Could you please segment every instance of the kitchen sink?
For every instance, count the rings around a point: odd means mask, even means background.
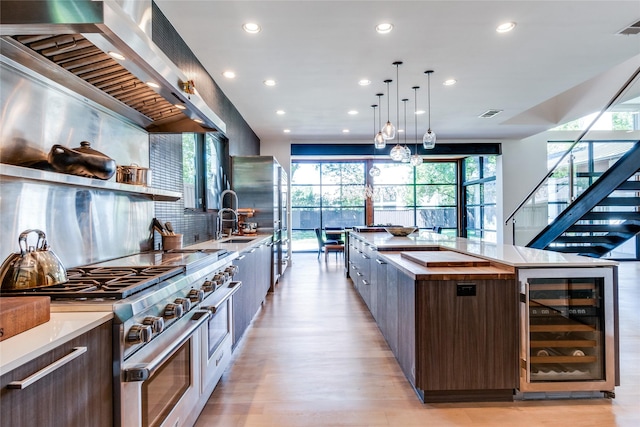
[[[253,240],[253,238],[240,239],[236,238],[234,238],[227,240],[219,242],[222,243],[245,243],[249,242]]]

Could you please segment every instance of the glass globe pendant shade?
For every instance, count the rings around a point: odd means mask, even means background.
[[[381,131],[379,131],[374,138],[374,145],[376,149],[381,149],[386,147],[386,141]]]
[[[423,147],[426,149],[432,149],[435,147],[436,141],[436,134],[429,128],[425,133],[423,137]]]
[[[385,141],[386,140],[390,140],[395,138],[396,130],[395,126],[394,126],[389,120],[383,128],[382,127],[381,133]]]
[[[410,161],[411,166],[415,167],[420,166],[423,162],[423,158],[419,154],[415,154],[411,156]]]
[[[409,163],[411,155],[411,150],[405,145],[403,148],[403,155],[401,161],[401,162],[405,163]]]
[[[403,159],[404,155],[404,148],[398,144],[396,146],[391,149],[390,154],[391,159],[395,161],[400,161]]]
[[[381,171],[380,170],[377,166],[374,165],[369,171],[370,176],[375,177],[379,176]]]

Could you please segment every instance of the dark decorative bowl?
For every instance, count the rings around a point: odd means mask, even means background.
[[[414,232],[419,228],[416,227],[385,227],[386,231],[394,236],[404,237]]]

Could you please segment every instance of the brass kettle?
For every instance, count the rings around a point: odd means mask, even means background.
[[[18,240],[20,253],[14,253],[5,259],[0,268],[0,290],[5,291],[15,291],[52,286],[67,282],[67,276],[65,268],[54,252],[49,249],[44,231],[32,229],[21,232]],[[27,236],[31,233],[37,233],[38,237],[36,245],[27,247]]]

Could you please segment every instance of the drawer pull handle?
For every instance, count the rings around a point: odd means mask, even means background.
[[[6,385],[8,389],[24,389],[70,362],[86,352],[88,347],[75,347],[72,352],[38,371],[21,381],[14,381]]]

